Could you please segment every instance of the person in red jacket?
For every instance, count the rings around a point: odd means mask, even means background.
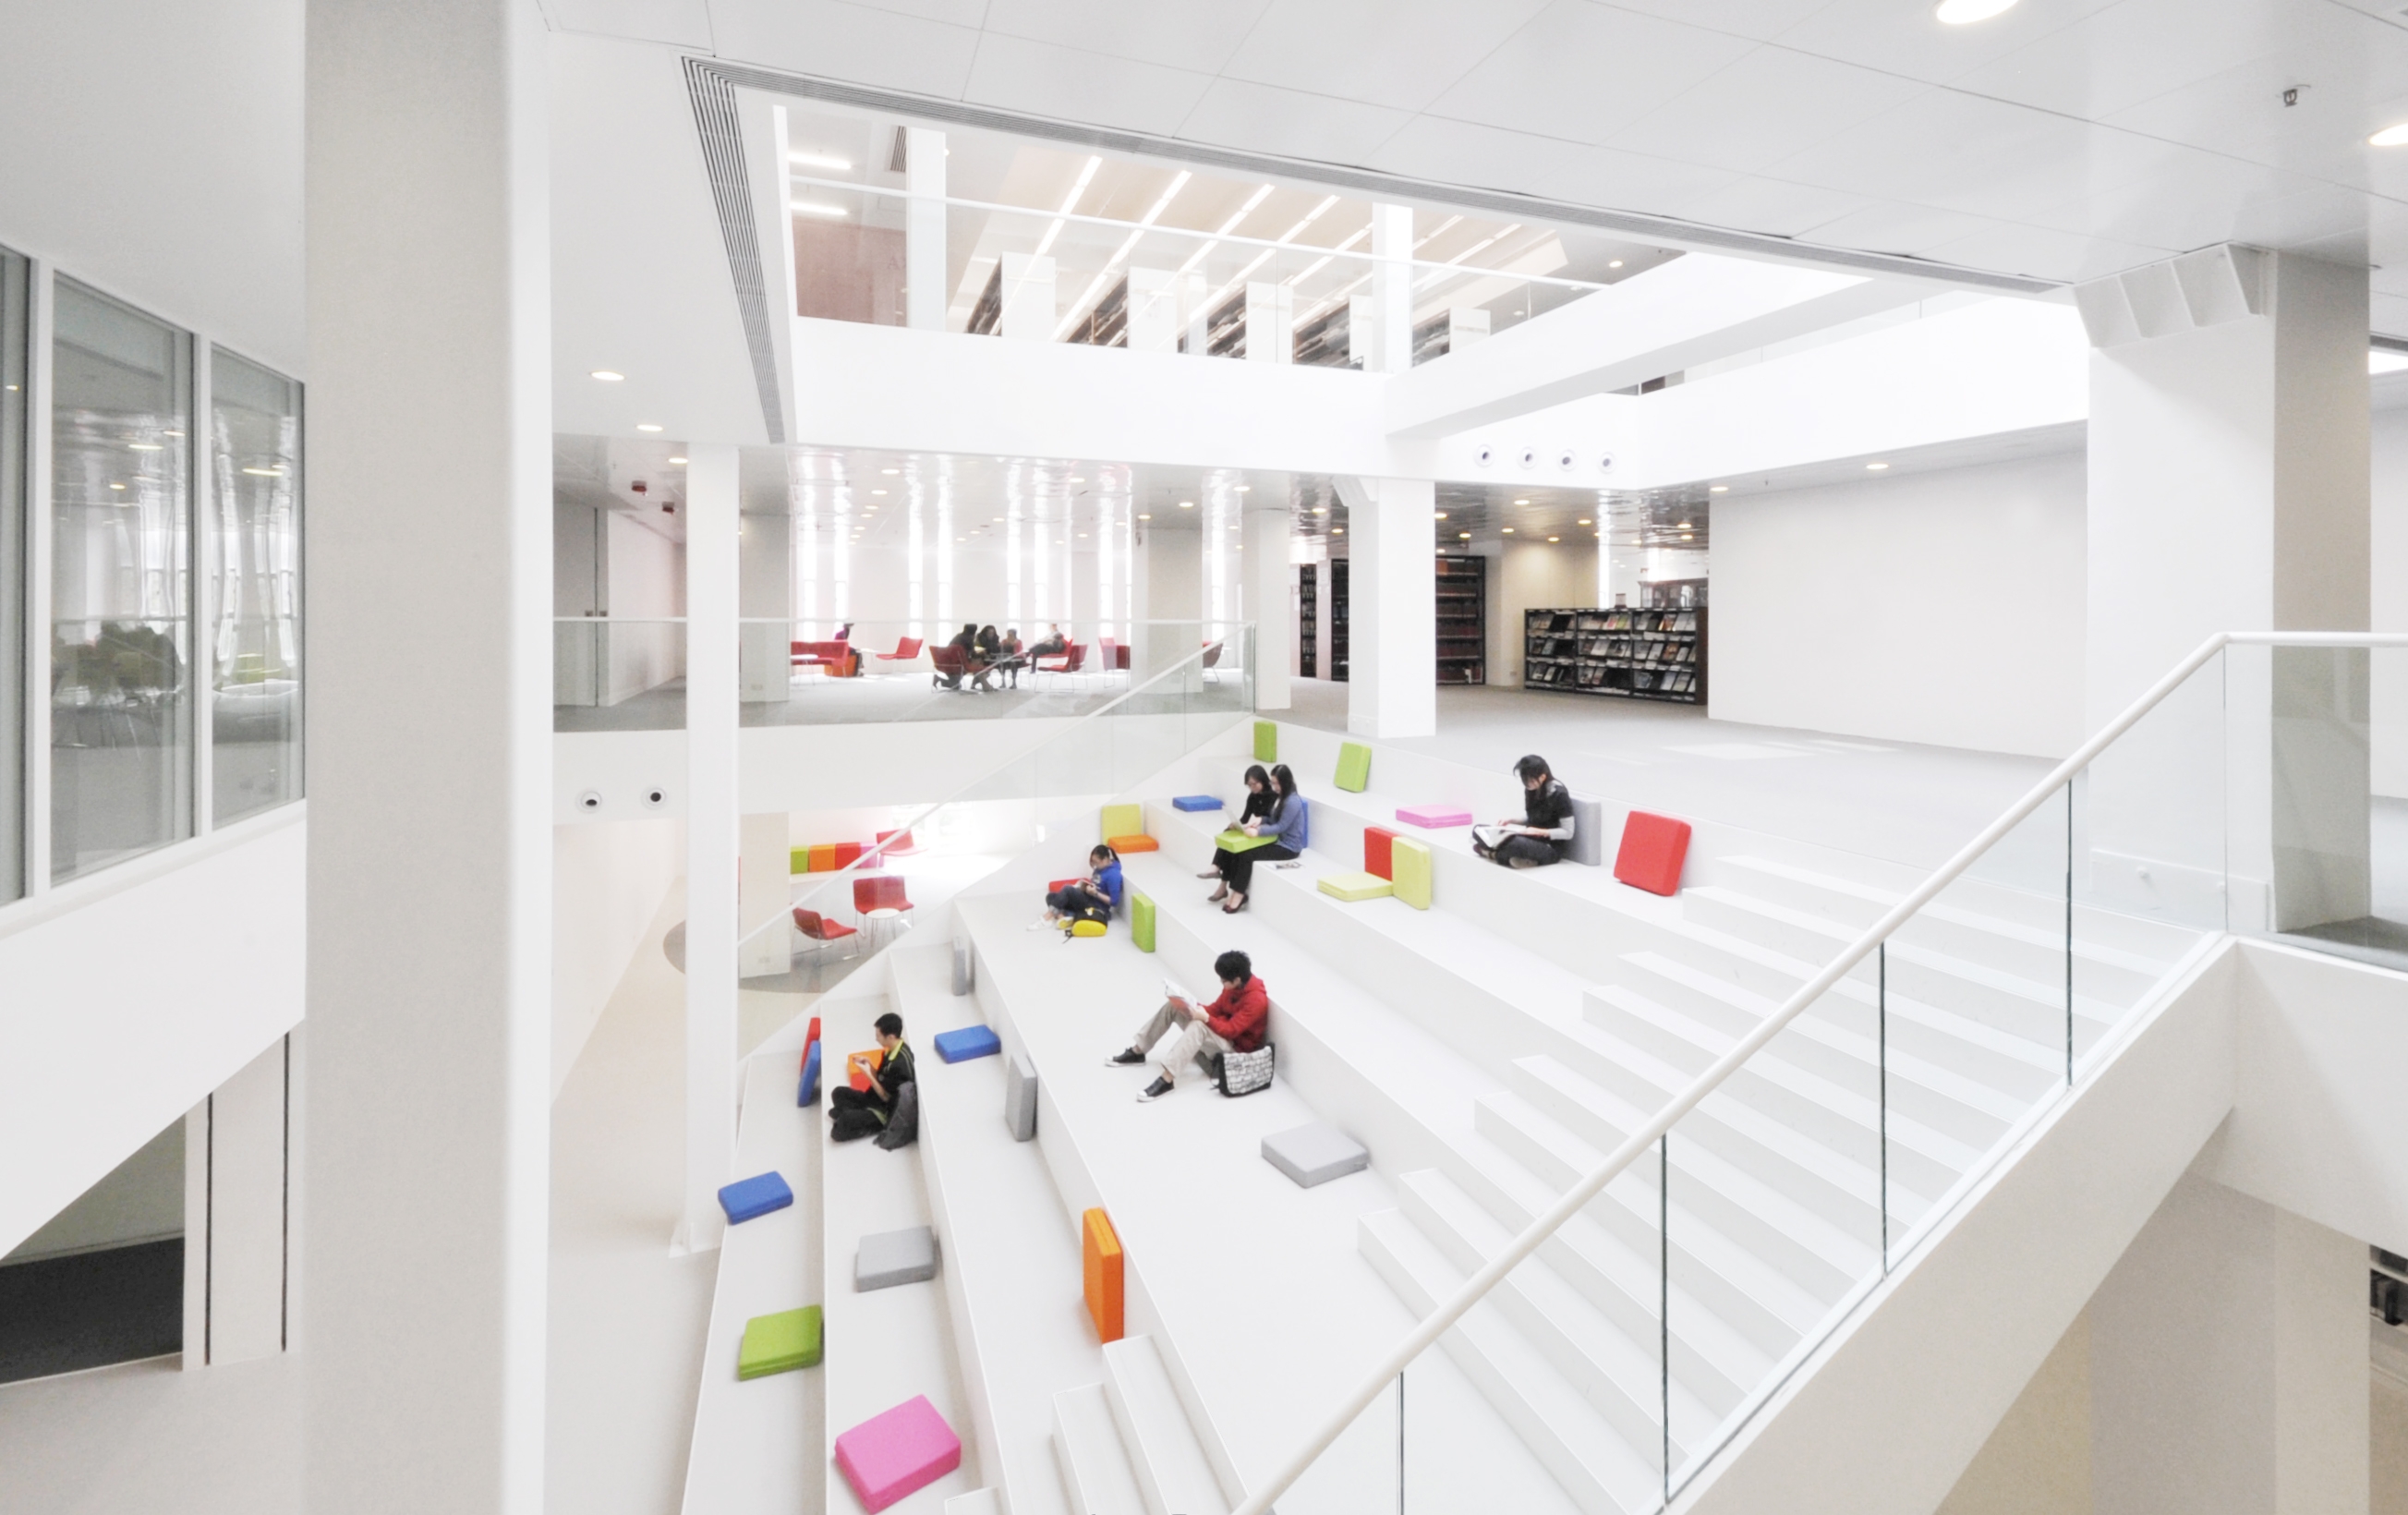
[[[1268,1003],[1265,983],[1252,973],[1250,959],[1241,951],[1221,953],[1213,967],[1222,984],[1222,994],[1198,1011],[1175,987],[1166,984],[1167,1001],[1140,1028],[1131,1045],[1108,1060],[1112,1065],[1136,1066],[1148,1062],[1148,1049],[1161,1044],[1155,1058],[1161,1072],[1137,1097],[1141,1104],[1156,1100],[1174,1089],[1179,1070],[1192,1064],[1211,1074],[1212,1059],[1221,1053],[1258,1051],[1265,1040]],[[1182,1029],[1178,1037],[1166,1039],[1174,1026]]]

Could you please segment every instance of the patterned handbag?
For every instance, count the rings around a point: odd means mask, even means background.
[[[1228,1051],[1218,1058],[1215,1070],[1215,1084],[1224,1096],[1236,1097],[1250,1094],[1268,1087],[1272,1082],[1275,1059],[1275,1046],[1267,1040],[1260,1048],[1252,1052]]]

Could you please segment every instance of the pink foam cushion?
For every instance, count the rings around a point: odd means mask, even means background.
[[[1634,809],[1628,815],[1614,868],[1614,876],[1620,881],[1658,895],[1670,896],[1677,893],[1691,833],[1689,823]]]
[[[961,1462],[961,1442],[925,1396],[917,1396],[838,1436],[835,1445],[835,1462],[867,1511],[883,1509],[956,1469]]]
[[[1471,825],[1472,817],[1469,811],[1439,806],[1417,806],[1398,808],[1395,815],[1398,821],[1424,829],[1440,829]]]

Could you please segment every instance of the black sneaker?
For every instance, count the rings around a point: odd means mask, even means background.
[[[1139,1065],[1144,1062],[1146,1057],[1143,1053],[1133,1048],[1126,1048],[1113,1055],[1108,1061],[1110,1065],[1129,1066]]]
[[[1137,1096],[1139,1103],[1151,1103],[1171,1092],[1174,1086],[1168,1078],[1158,1077]]]

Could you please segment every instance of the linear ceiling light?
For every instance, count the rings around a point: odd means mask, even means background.
[[[791,209],[795,213],[832,218],[841,218],[849,214],[843,208],[818,202],[798,201],[791,202]]]
[[[1033,256],[1043,257],[1047,254],[1067,222],[1061,219],[1072,213],[1101,164],[1101,156],[1090,156],[1057,212],[1057,218],[1050,224]]]
[[[1115,269],[1131,255],[1139,241],[1192,178],[1191,171],[1182,170],[1139,222],[1121,246],[1106,263],[1079,299],[1075,300],[1053,338],[1057,341],[1067,337],[1099,296]]]
[[[1273,185],[1266,183],[1259,186],[1240,208],[1218,229],[1212,238],[1202,244],[1176,272],[1182,274],[1191,270],[1218,245],[1218,239],[1230,234],[1272,191]]]
[[[2389,147],[2408,144],[2408,122],[2385,128],[2372,135],[2368,139],[2369,144],[2377,147]]]
[[[597,369],[591,372],[590,377],[597,381],[609,382],[623,382],[624,377],[621,372],[606,369]]]
[[[850,171],[853,166],[850,160],[827,154],[796,151],[789,153],[790,164],[803,166],[823,168],[838,171]]]
[[[1956,25],[1971,24],[1990,19],[2013,7],[2018,0],[1941,0],[1933,14],[1943,23]]]

